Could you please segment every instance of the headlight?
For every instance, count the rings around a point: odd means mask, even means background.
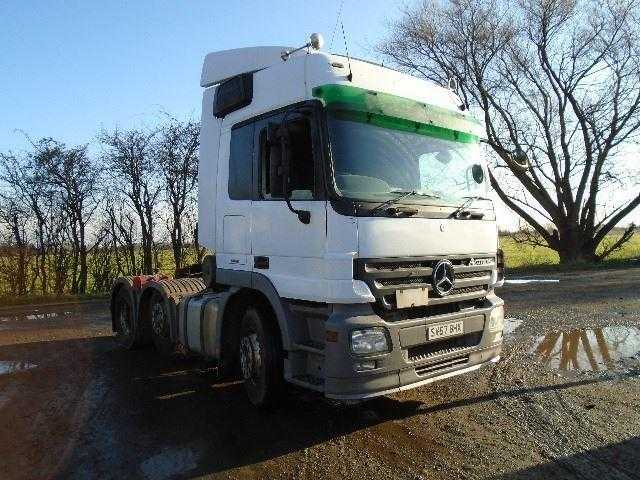
[[[500,306],[493,309],[490,314],[489,323],[488,327],[489,331],[499,331],[503,329],[504,325],[504,306]]]
[[[389,345],[385,329],[379,327],[366,329],[351,331],[351,351],[355,354],[361,355],[368,354],[383,353],[389,351]]]

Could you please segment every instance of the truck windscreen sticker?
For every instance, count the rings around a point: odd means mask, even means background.
[[[483,130],[482,124],[471,117],[465,116],[459,113],[399,96],[364,89],[357,87],[346,85],[329,84],[314,88],[312,93],[317,98],[321,99],[327,107],[346,120],[351,120],[397,130],[406,131],[430,136],[447,140],[469,143],[478,142]]]

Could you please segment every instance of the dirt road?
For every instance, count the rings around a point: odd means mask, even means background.
[[[256,412],[245,400],[241,384],[216,384],[209,365],[195,360],[159,358],[152,350],[129,352],[117,348],[112,338],[106,304],[0,309],[0,479],[77,478],[265,478],[504,479],[511,478],[640,479],[640,268],[556,276],[560,283],[521,283],[506,286],[501,292],[508,304],[505,352],[500,363],[480,371],[354,407],[337,407],[312,394],[292,390],[278,411],[268,414]]]

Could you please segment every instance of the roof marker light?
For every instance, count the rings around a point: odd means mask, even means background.
[[[312,33],[310,37],[310,41],[304,45],[290,51],[286,50],[282,52],[281,57],[283,61],[287,60],[291,54],[306,48],[312,48],[315,50],[320,50],[324,44],[324,40],[323,36],[319,33]]]

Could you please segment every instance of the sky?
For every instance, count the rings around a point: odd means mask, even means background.
[[[126,127],[142,122],[152,122],[162,109],[179,117],[191,115],[199,118],[201,89],[199,83],[203,57],[210,51],[258,45],[303,45],[313,31],[323,33],[328,48],[341,1],[192,1],[39,1],[1,0],[0,5],[0,135],[0,150],[25,148],[26,144],[22,130],[33,137],[52,136],[72,144],[90,142],[101,128]],[[390,0],[344,0],[342,15],[351,55],[371,57],[373,52],[366,46],[375,44],[385,30],[385,18],[397,15],[398,7]],[[339,27],[333,40],[332,51],[344,52],[344,41]]]
[[[405,1],[379,0],[267,1],[154,1],[144,0],[120,1],[0,0],[0,151],[27,149],[26,133],[32,138],[53,137],[70,145],[95,142],[96,135],[103,129],[139,127],[155,123],[165,111],[179,118],[199,118],[201,89],[199,81],[203,57],[210,51],[258,45],[303,45],[312,32],[321,32],[325,36],[326,49],[338,53],[346,52],[340,26],[336,22],[340,10],[349,52],[353,56],[377,60],[375,45],[385,36],[389,22],[398,17]],[[502,206],[497,205],[502,227],[511,228],[517,225],[517,218]],[[640,220],[640,210],[632,218]]]

